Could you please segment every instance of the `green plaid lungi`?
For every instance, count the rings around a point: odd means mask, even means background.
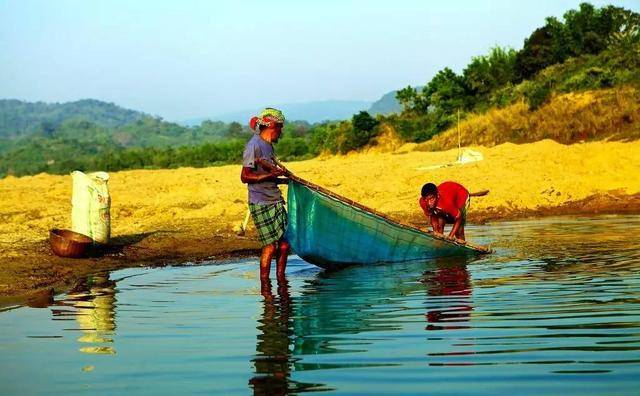
[[[249,208],[255,225],[258,232],[260,241],[263,247],[279,240],[283,237],[287,227],[287,214],[285,209],[284,202],[276,202],[278,203],[257,204],[249,203]]]

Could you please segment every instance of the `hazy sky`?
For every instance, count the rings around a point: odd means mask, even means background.
[[[566,10],[578,7],[580,0],[492,1],[473,0],[461,1],[372,1],[325,0],[269,1],[196,1],[126,0],[122,1],[0,0],[0,98],[14,98],[31,101],[61,102],[89,98],[111,101],[122,106],[158,115],[170,120],[182,120],[272,104],[332,99],[351,100],[375,100],[388,91],[410,85],[423,85],[440,69],[448,65],[459,73],[473,56],[485,54],[495,44],[521,49],[524,39],[549,16],[561,16]],[[638,11],[640,0],[628,1],[590,1],[595,5],[614,4]]]

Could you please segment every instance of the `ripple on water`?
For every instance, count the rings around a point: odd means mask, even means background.
[[[394,394],[412,393],[492,394],[517,388],[519,393],[570,394],[638,394],[640,379],[640,242],[628,236],[640,232],[640,216],[606,216],[591,218],[561,218],[500,223],[471,227],[468,234],[481,243],[491,243],[497,253],[476,259],[441,259],[429,261],[348,268],[327,273],[292,256],[288,270],[288,284],[259,287],[256,260],[210,266],[183,266],[160,269],[131,269],[93,276],[66,295],[56,299],[48,309],[12,308],[0,313],[0,389],[8,393],[61,393],[80,389],[82,383],[97,393],[117,393],[126,386],[133,393],[182,393],[277,394],[335,390],[341,393]],[[41,370],[31,370],[45,360],[49,363]]]

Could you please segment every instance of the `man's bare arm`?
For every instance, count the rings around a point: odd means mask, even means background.
[[[282,167],[274,165],[271,163],[267,161],[262,158],[258,158],[260,159],[256,159],[256,162],[268,171],[273,172],[277,171],[282,173],[280,174],[283,175],[286,173],[286,169]]]
[[[455,219],[454,223],[451,230],[449,234],[449,238],[454,238],[462,224],[463,218],[461,213],[458,213],[458,215]]]
[[[273,181],[278,182],[278,176],[280,176],[284,173],[281,171],[273,171],[269,173],[265,174],[257,174],[252,168],[248,167],[243,167],[241,173],[240,177],[242,182],[249,184],[258,183],[266,181]]]
[[[256,162],[268,171],[278,176],[283,176],[285,177],[276,178],[274,181],[278,184],[287,184],[289,180],[286,176],[287,170],[283,166],[279,165],[274,165],[267,161],[261,158],[257,159],[256,158]]]
[[[443,233],[442,232],[440,229],[438,218],[436,215],[432,214],[429,215],[429,216],[433,232],[439,234]]]

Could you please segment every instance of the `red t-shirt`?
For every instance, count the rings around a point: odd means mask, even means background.
[[[448,181],[437,186],[438,192],[438,200],[436,206],[437,209],[454,219],[458,216],[461,209],[463,209],[466,204],[469,194],[468,190],[456,182]],[[426,201],[421,198],[419,202],[426,215],[430,215],[430,211],[427,207]]]

